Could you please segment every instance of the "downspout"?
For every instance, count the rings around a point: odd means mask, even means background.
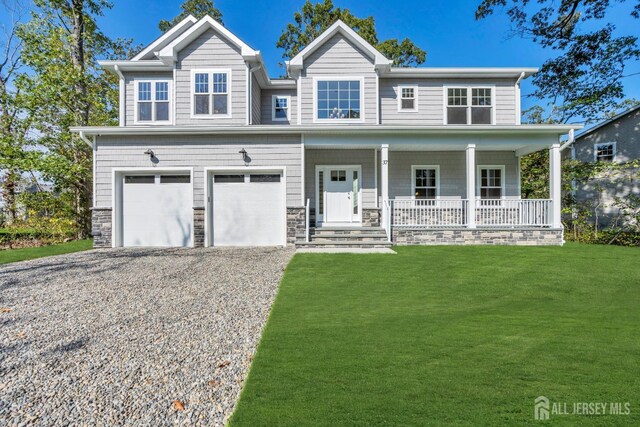
[[[515,86],[516,109],[516,114],[515,121],[516,125],[520,125],[521,123],[521,118],[522,114],[521,107],[521,91],[520,84],[522,80],[525,76],[525,72],[522,72],[516,81]]]
[[[125,104],[126,100],[125,95],[125,78],[118,65],[114,65],[114,69],[115,73],[119,76],[120,80],[119,81],[119,126],[125,126]]]
[[[562,151],[568,147],[568,146],[572,146],[575,140],[575,133],[574,129],[570,129],[568,135],[568,140],[560,147],[560,151]]]
[[[248,63],[249,71],[248,94],[248,124],[251,125],[253,124],[253,118],[252,114],[253,110],[252,102],[253,96],[253,89],[252,91],[253,83],[253,73],[261,69],[263,65],[259,65],[252,69]]]

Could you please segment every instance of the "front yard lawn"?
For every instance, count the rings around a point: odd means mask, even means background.
[[[0,250],[0,265],[14,262],[44,257],[88,250],[92,248],[92,240],[79,240],[65,243],[39,247],[15,249],[10,249]]]
[[[571,244],[561,247],[397,247],[398,255],[297,254],[288,267],[231,425],[241,425],[540,425],[534,418],[534,399],[544,395],[553,403],[566,403],[567,412],[572,412],[574,402],[630,402],[630,414],[592,416],[551,414],[552,425],[640,425],[640,249]]]

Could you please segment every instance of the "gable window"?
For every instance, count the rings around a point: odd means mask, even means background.
[[[479,181],[480,199],[501,199],[504,195],[504,176],[505,170],[503,166],[479,166]]]
[[[135,121],[138,123],[170,122],[170,81],[136,81],[135,89],[136,91],[136,114]]]
[[[412,194],[415,199],[436,199],[439,195],[439,166],[412,166]]]
[[[198,116],[221,117],[230,117],[229,95],[230,93],[230,71],[226,70],[192,70],[192,89],[193,97],[192,101],[193,107],[193,115]]]
[[[399,87],[398,111],[417,111],[417,87]]]
[[[361,103],[362,98],[361,85],[361,80],[318,80],[316,92],[316,119],[321,120],[360,120],[362,116]]]
[[[600,143],[594,145],[594,160],[600,162],[613,162],[615,159],[616,151],[616,147],[615,143]]]
[[[446,124],[493,124],[493,91],[491,87],[450,87],[446,89]]]
[[[274,95],[272,98],[272,121],[290,121],[290,96],[282,96]]]

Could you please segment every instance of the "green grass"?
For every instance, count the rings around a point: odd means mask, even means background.
[[[398,247],[398,255],[297,254],[288,267],[231,425],[236,426],[277,425],[363,425],[640,425],[640,249],[569,244],[564,247]],[[552,416],[548,423],[534,421],[534,399],[542,394],[554,402],[565,402],[571,412],[573,402],[631,402],[631,416]]]
[[[92,240],[79,240],[66,243],[32,248],[12,249],[0,250],[0,264],[4,264],[49,256],[88,250],[92,248]]]

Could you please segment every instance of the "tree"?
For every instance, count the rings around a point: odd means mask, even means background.
[[[214,6],[214,2],[211,0],[186,0],[180,7],[182,12],[170,21],[165,20],[161,20],[158,25],[160,30],[164,33],[190,15],[192,15],[199,19],[208,15],[223,25],[222,16],[222,12]]]
[[[2,175],[1,191],[6,213],[6,221],[10,224],[17,220],[17,196],[23,167],[22,161],[25,156],[24,145],[25,136],[29,126],[22,113],[20,91],[15,88],[15,80],[22,67],[21,52],[21,42],[17,35],[19,21],[24,11],[21,5],[16,2],[1,1],[3,6],[10,18],[9,22],[2,28],[4,37],[0,42],[0,168]]]
[[[364,39],[377,49],[397,66],[405,66],[418,65],[424,63],[426,56],[426,52],[413,43],[410,39],[406,38],[400,42],[396,39],[391,39],[379,42],[373,17],[361,18],[356,17],[347,9],[336,8],[331,0],[313,4],[310,0],[306,0],[300,12],[294,12],[294,23],[289,23],[275,46],[284,50],[282,57],[287,60],[293,57],[312,41],[339,19],[349,26]]]
[[[123,58],[129,54],[132,42],[125,40],[111,40],[99,30],[96,18],[112,6],[105,0],[36,0],[30,21],[20,27],[19,35],[23,45],[22,58],[29,71],[21,76],[15,83],[26,99],[25,109],[34,124],[36,145],[42,148],[36,161],[36,167],[44,179],[53,182],[60,193],[70,192],[79,237],[87,237],[90,228],[92,149],[68,128],[74,126],[105,125],[116,124],[117,112],[117,79],[97,68],[96,58],[112,59]]]
[[[610,0],[540,0],[533,2],[526,0],[483,0],[476,11],[476,19],[483,19],[494,13],[496,9],[506,7],[508,16],[514,25],[514,33],[523,37],[529,37],[542,46],[558,52],[556,56],[546,61],[533,79],[536,89],[532,95],[538,98],[550,100],[559,121],[565,123],[577,120],[592,122],[601,120],[604,112],[618,109],[618,103],[624,96],[622,80],[627,63],[640,59],[636,35],[614,36],[615,25],[611,22],[606,22],[607,14],[614,2]],[[629,13],[635,18],[640,17],[640,2]],[[615,3],[624,3],[626,0],[616,0]]]

